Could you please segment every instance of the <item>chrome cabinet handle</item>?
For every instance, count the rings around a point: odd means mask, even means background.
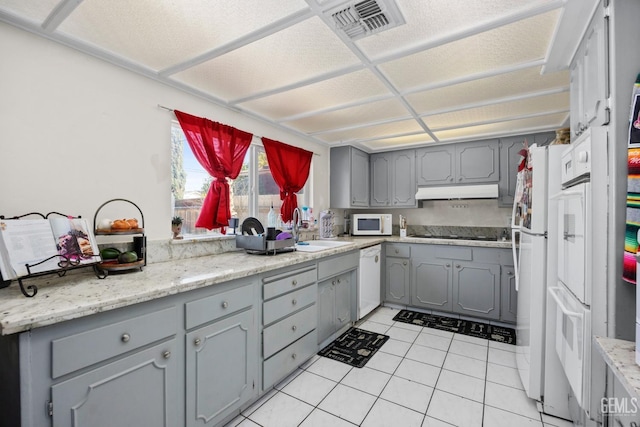
[[[336,280],[333,280],[332,283],[333,286],[337,285],[336,284]]]
[[[125,343],[129,342],[131,337],[130,336],[128,333],[124,333],[121,337],[121,341]]]
[[[292,305],[296,305],[297,304],[297,300],[295,299],[292,300]]]
[[[197,346],[199,346],[201,344],[201,340],[198,338],[197,337],[194,341],[194,345]]]
[[[297,284],[297,280],[295,279],[293,280],[292,281],[292,286],[296,286]]]
[[[575,238],[576,236],[575,234],[571,234],[565,231],[563,235],[563,239],[566,240],[568,240],[570,238]]]
[[[337,283],[340,284],[341,283],[341,279],[337,279]]]
[[[295,332],[297,330],[297,326],[295,325],[293,325],[291,329]]]
[[[445,267],[449,268],[451,265],[447,263],[445,266]]]
[[[403,261],[403,266],[406,266],[407,265],[407,261]]]
[[[221,305],[223,309],[229,308],[228,307],[229,305],[227,301],[223,301]]]
[[[461,265],[457,264],[456,267],[458,269],[462,268],[461,267]]]
[[[171,352],[169,351],[164,351],[162,355],[164,359],[169,359],[171,356]]]
[[[379,261],[379,257],[377,254],[375,257],[375,262],[377,263]]]
[[[291,356],[291,357],[294,361],[297,357],[297,354],[295,353],[294,352]]]

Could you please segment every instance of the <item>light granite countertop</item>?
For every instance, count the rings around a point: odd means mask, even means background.
[[[636,364],[635,357],[636,353],[635,342],[595,336],[594,340],[596,347],[611,370],[628,392],[630,396],[640,398],[640,366]]]
[[[391,236],[339,238],[352,244],[317,252],[296,252],[284,253],[273,256],[247,254],[242,250],[213,255],[148,264],[143,270],[111,275],[104,279],[98,279],[90,268],[72,271],[63,277],[52,275],[25,280],[25,286],[36,285],[39,293],[33,298],[24,297],[16,281],[8,287],[0,290],[0,335],[8,335],[97,313],[123,307],[225,282],[362,248],[384,242],[395,242],[500,248],[511,248],[511,242],[433,239]]]

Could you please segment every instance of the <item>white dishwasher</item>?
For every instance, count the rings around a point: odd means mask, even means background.
[[[376,245],[371,247],[365,248],[360,250],[360,259],[358,273],[357,291],[358,307],[357,319],[359,320],[368,314],[381,304],[381,286],[380,282],[381,272],[381,245]]]

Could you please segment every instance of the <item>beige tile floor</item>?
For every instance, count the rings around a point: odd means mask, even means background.
[[[516,370],[514,346],[433,329],[392,321],[398,310],[382,306],[359,324],[360,328],[389,335],[391,337],[364,367],[360,369],[317,355],[226,426],[229,427],[295,427],[356,427],[449,427],[453,426],[476,427],[571,427],[571,422],[539,414],[533,401],[527,398]]]

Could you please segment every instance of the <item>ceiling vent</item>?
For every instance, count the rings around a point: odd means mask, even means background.
[[[328,12],[335,24],[338,31],[341,31],[351,39],[356,40],[402,25],[406,23],[397,5],[391,0],[365,0],[363,1],[352,1],[332,9]]]

